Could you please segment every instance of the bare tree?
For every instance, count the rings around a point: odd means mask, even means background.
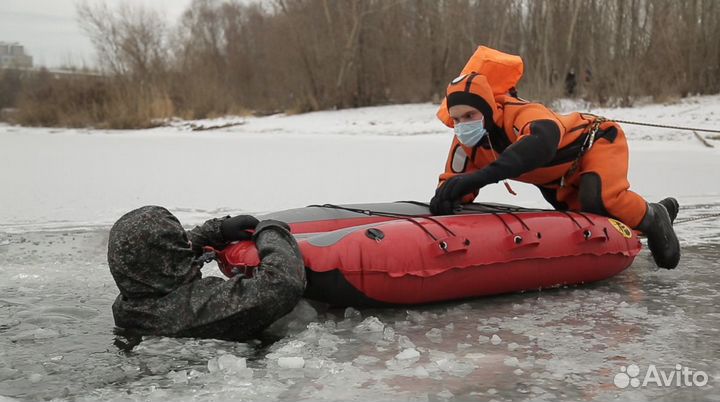
[[[98,54],[100,63],[111,72],[119,75],[132,74],[141,77],[147,77],[164,70],[167,57],[166,34],[166,23],[158,12],[144,7],[134,7],[127,3],[121,3],[116,9],[111,9],[104,3],[91,4],[87,2],[81,2],[76,5],[79,24],[90,38]]]
[[[119,127],[151,124],[152,119],[173,114],[194,118],[230,113],[292,111],[297,112],[388,103],[439,101],[449,80],[455,77],[478,45],[486,45],[524,57],[526,74],[519,86],[522,97],[546,101],[563,95],[563,79],[571,69],[577,72],[581,90],[578,95],[600,103],[630,104],[641,95],[662,99],[696,93],[717,93],[720,86],[720,0],[440,0],[274,0],[270,2],[239,0],[193,0],[177,24],[170,26],[158,12],[124,3],[114,7],[86,0],[77,6],[78,20],[93,43],[107,78],[90,82],[22,78],[18,96],[3,97],[2,104],[10,107],[20,103],[39,109],[35,120],[30,112],[26,121],[63,121],[76,123],[97,120]],[[82,105],[85,110],[74,117],[66,105]],[[54,107],[42,107],[40,100]]]

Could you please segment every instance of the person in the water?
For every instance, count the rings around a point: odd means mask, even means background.
[[[110,270],[120,292],[112,307],[115,325],[132,334],[226,339],[239,341],[252,338],[275,321],[290,312],[299,301],[305,288],[305,270],[298,246],[286,223],[272,220],[260,221],[249,215],[211,219],[189,231],[185,231],[176,217],[163,207],[147,206],[128,212],[116,222],[110,231],[108,247],[108,261]],[[226,281],[218,277],[202,277],[200,270],[204,262],[203,247],[221,249],[233,242],[255,240],[261,262],[251,279],[239,275]]]

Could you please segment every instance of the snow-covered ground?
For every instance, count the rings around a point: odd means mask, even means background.
[[[133,131],[0,127],[0,397],[89,399],[312,400],[538,400],[679,399],[720,400],[719,282],[720,220],[690,222],[677,227],[685,251],[677,271],[656,271],[644,251],[629,270],[613,279],[591,286],[406,309],[338,311],[303,303],[291,317],[272,331],[278,337],[247,344],[150,337],[128,353],[113,346],[111,304],[117,292],[105,262],[107,228],[124,212],[145,204],[167,205],[188,226],[217,215],[262,212],[320,203],[348,203],[430,199],[445,159],[452,134],[434,118],[436,105],[416,104],[256,118],[229,118],[210,121],[172,122],[168,127]],[[709,149],[691,133],[625,125],[631,148],[631,181],[634,190],[653,201],[673,194],[683,205],[679,219],[720,212],[720,141],[708,140],[717,147]],[[687,98],[675,104],[586,111],[621,119],[719,129],[720,125],[720,96]],[[702,387],[615,387],[613,378],[632,363],[646,370],[651,363],[669,372],[678,364],[710,374],[709,383]],[[519,196],[510,196],[500,184],[482,190],[480,199],[536,207],[547,206],[533,186],[512,184]],[[215,130],[194,131],[190,128],[229,125]],[[565,102],[560,107],[569,111],[575,105]]]

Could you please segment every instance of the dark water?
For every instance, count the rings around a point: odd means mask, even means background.
[[[628,270],[612,279],[591,285],[406,309],[368,310],[330,310],[304,302],[263,340],[247,343],[147,337],[132,349],[131,340],[114,335],[110,306],[117,293],[105,260],[107,230],[63,230],[0,235],[0,395],[23,400],[61,399],[144,400],[405,400],[431,401],[460,400],[697,400],[720,401],[720,260],[719,221],[707,220],[677,228],[684,244],[681,266],[673,271],[657,270],[645,250]],[[707,374],[707,384],[661,386],[656,383],[618,388],[613,380],[634,363],[641,371],[634,377],[642,382],[651,365],[668,377],[680,368]],[[697,206],[696,215],[713,208]]]

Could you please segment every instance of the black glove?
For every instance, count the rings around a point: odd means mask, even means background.
[[[447,180],[442,186],[438,187],[434,198],[438,199],[436,202],[440,205],[448,201],[455,203],[459,202],[463,196],[477,191],[489,183],[483,170],[478,170],[480,171],[455,176]]]
[[[252,234],[248,230],[256,229],[255,228],[259,222],[255,217],[248,215],[239,215],[237,216],[225,219],[221,224],[220,229],[223,239],[227,242],[250,240],[252,238]]]
[[[432,215],[449,215],[454,214],[454,211],[458,203],[453,201],[445,200],[440,199],[436,194],[431,200],[429,208]]]

